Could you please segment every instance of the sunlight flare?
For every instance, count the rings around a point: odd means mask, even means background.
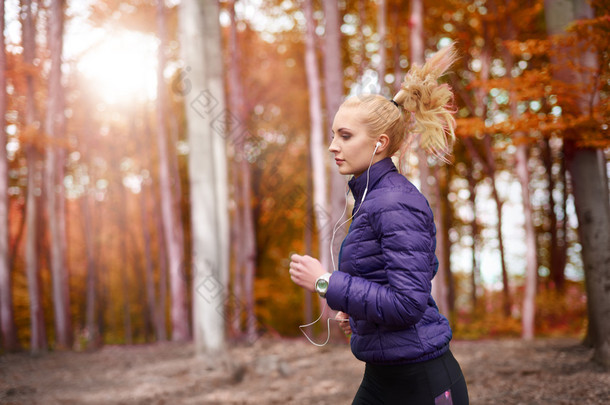
[[[130,31],[121,31],[109,35],[98,44],[94,46],[83,56],[78,64],[79,71],[85,76],[104,102],[111,104],[124,103],[129,103],[134,101],[151,100],[156,97],[156,78],[158,41],[151,35]]]

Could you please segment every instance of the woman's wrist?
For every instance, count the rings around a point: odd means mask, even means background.
[[[321,298],[325,298],[328,290],[331,273],[327,272],[317,278],[314,285],[314,291],[318,293],[319,294]]]

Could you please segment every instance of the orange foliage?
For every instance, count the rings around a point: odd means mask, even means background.
[[[536,300],[536,336],[545,337],[561,336],[582,337],[585,333],[587,324],[586,297],[583,283],[568,281],[564,293],[553,288],[549,288],[540,284]],[[480,298],[480,305],[473,313],[468,311],[459,311],[457,317],[457,323],[454,328],[454,336],[459,339],[472,339],[520,337],[522,329],[520,315],[520,306],[523,296],[523,287],[514,288],[513,301],[513,316],[506,318],[502,311],[502,304],[501,291],[485,291],[484,296]]]

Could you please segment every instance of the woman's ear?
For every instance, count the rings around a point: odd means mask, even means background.
[[[385,134],[381,134],[377,140],[380,145],[378,146],[376,154],[384,153],[382,152],[387,151],[389,144],[389,137]]]

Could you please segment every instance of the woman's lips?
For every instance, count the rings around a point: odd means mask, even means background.
[[[341,159],[335,158],[335,161],[337,165],[341,165],[344,161],[345,160]]]

